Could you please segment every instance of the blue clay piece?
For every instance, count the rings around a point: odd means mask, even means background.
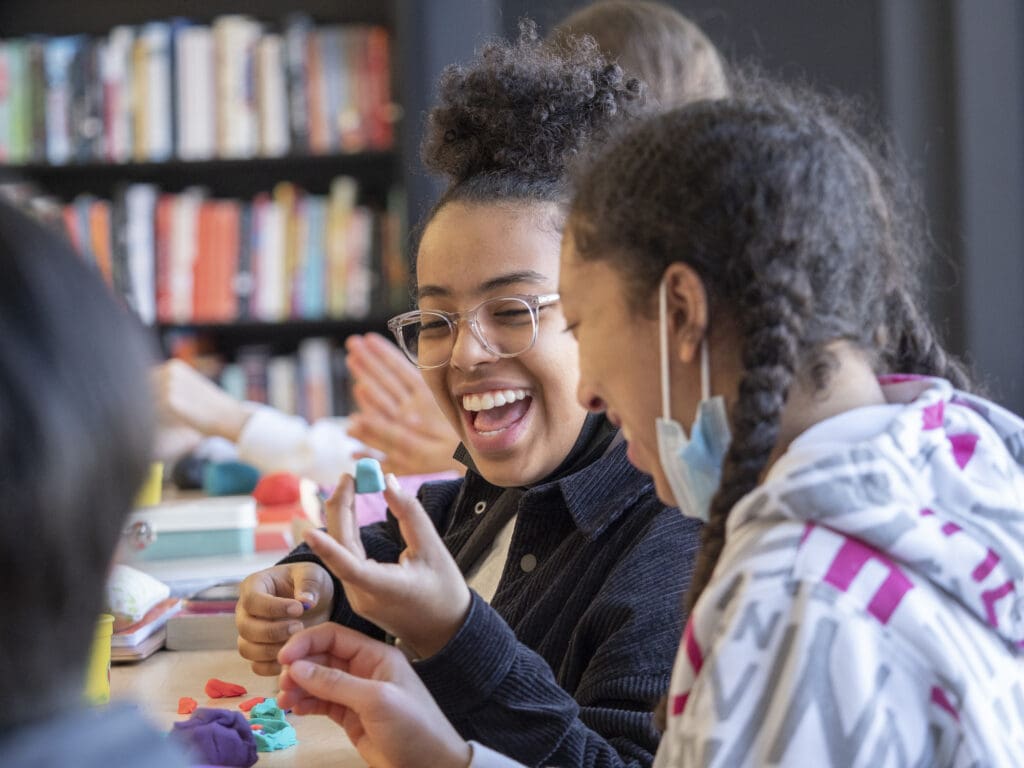
[[[250,724],[257,724],[263,727],[259,730],[253,732],[258,752],[274,751],[287,748],[297,743],[297,738],[293,727],[288,722],[283,711],[279,708],[275,698],[269,698],[254,706],[251,711]]]
[[[284,720],[284,713],[278,706],[275,698],[271,697],[253,706],[250,712],[250,717],[254,719],[259,718],[263,718]]]
[[[386,488],[380,464],[377,460],[370,458],[362,458],[356,462],[355,489],[358,494],[381,492]]]
[[[293,726],[284,719],[262,718],[254,718],[250,720],[250,724],[258,724],[262,726],[261,730],[253,731],[257,752],[270,752],[291,747],[297,743],[297,737]]]
[[[253,466],[239,461],[227,461],[207,464],[203,474],[203,489],[209,496],[243,495],[251,493],[254,489],[260,478],[259,470]]]

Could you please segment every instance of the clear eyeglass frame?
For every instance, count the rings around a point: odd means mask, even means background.
[[[463,312],[449,312],[442,310],[415,310],[403,313],[390,319],[387,324],[403,352],[412,364],[422,370],[441,368],[449,363],[456,344],[459,322],[465,319],[475,339],[491,354],[501,358],[512,358],[529,351],[536,342],[539,326],[539,309],[557,302],[560,297],[558,293],[536,295],[532,294],[515,294],[490,298]],[[489,306],[510,301],[519,301],[528,309],[532,327],[529,343],[516,351],[503,352],[488,340],[479,319],[480,312]],[[417,352],[408,346],[403,329],[412,325],[423,324],[424,319],[445,322],[449,332],[449,346],[447,355],[441,363],[423,364],[419,361]]]

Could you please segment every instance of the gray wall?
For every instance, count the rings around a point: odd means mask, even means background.
[[[1024,414],[1024,3],[1016,0],[677,0],[669,2],[699,24],[730,60],[758,59],[768,70],[786,76],[801,75],[820,85],[865,99],[893,131],[923,191],[935,248],[925,276],[930,309],[951,350],[968,358],[989,393],[1016,412]],[[542,32],[581,3],[570,0],[498,0],[502,32],[513,35],[521,14],[536,18]]]

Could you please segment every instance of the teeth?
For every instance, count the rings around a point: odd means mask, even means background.
[[[509,404],[528,397],[527,391],[522,389],[508,389],[482,393],[464,395],[462,399],[463,408],[469,411],[482,411]]]

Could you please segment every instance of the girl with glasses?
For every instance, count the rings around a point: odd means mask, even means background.
[[[448,187],[423,228],[415,258],[415,310],[395,318],[390,325],[409,360],[416,364],[462,442],[458,456],[468,469],[464,480],[424,486],[417,503],[390,482],[386,496],[395,519],[359,533],[354,522],[352,481],[345,478],[327,505],[329,537],[317,531],[283,564],[249,578],[243,587],[238,618],[241,652],[261,672],[277,672],[277,654],[291,632],[328,619],[380,639],[390,634],[413,660],[416,671],[462,736],[487,743],[529,764],[650,766],[658,739],[650,711],[668,685],[671,662],[681,629],[680,600],[692,566],[700,526],[660,503],[649,480],[628,463],[625,444],[614,423],[577,402],[577,349],[558,302],[557,283],[569,159],[638,112],[643,86],[602,57],[592,40],[572,40],[556,50],[539,42],[528,25],[518,44],[490,43],[472,66],[450,68],[440,83],[440,104],[431,112],[422,154],[427,167],[448,179]]]
[[[946,354],[917,308],[923,244],[898,168],[812,96],[756,81],[734,98],[696,104],[656,116],[602,146],[580,167],[562,245],[560,288],[562,312],[580,347],[580,403],[622,425],[632,462],[652,474],[660,497],[706,525],[670,691],[667,728],[655,766],[1017,766],[1024,751],[1024,617],[1024,420],[976,394],[962,366]],[[342,723],[375,765],[454,767],[513,764],[452,732],[401,654],[350,632],[315,628],[292,639],[281,652],[283,700],[307,711],[347,712]]]

